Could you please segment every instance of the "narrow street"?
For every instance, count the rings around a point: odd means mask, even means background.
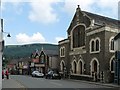
[[[113,88],[111,87],[102,85],[98,85],[94,83],[94,84],[87,82],[88,81],[85,82],[77,80],[62,80],[64,79],[59,80],[53,79],[55,80],[52,79],[38,78],[33,77],[29,76],[17,75],[13,75],[9,77],[11,78],[10,79],[14,80],[18,82],[20,83],[18,84],[20,84],[26,88]],[[3,88],[6,88],[7,88],[7,85],[6,86],[6,87],[5,87],[4,83],[5,84],[3,81]],[[13,87],[14,89],[14,86]]]

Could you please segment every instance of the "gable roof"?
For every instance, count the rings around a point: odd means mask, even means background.
[[[118,20],[107,17],[96,14],[90,13],[91,12],[81,11],[86,14],[90,17],[90,18],[95,20],[95,23],[102,25],[105,25],[103,24],[108,25],[109,25],[113,27],[119,27],[120,29],[120,20]]]
[[[58,55],[58,51],[56,50],[43,50],[44,54],[48,55],[49,56],[53,56]],[[42,51],[41,50],[41,52],[42,52]]]
[[[83,15],[83,18],[84,16],[88,16],[91,20],[94,20],[94,23],[95,23],[95,27],[97,26],[98,28],[99,26],[101,27],[101,26],[104,26],[106,25],[111,27],[120,28],[120,20],[112,19],[113,18],[105,17],[106,16],[98,15],[98,14],[91,13],[86,11],[81,11],[81,9],[79,7],[77,8],[72,20],[68,28],[68,30],[67,30],[69,32],[76,25],[76,23],[74,24],[74,22],[77,17],[77,15],[76,15],[77,13],[81,13]],[[80,18],[80,15],[79,18]],[[98,25],[98,26],[97,25]]]

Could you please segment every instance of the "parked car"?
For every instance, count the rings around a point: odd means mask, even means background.
[[[43,79],[44,75],[44,74],[38,71],[33,71],[32,73],[32,77],[42,77]]]
[[[46,79],[61,79],[61,74],[60,76],[59,72],[50,70],[46,75]]]

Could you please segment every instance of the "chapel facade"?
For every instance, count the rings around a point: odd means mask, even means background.
[[[89,12],[83,11],[80,9],[79,4],[74,15],[74,16],[67,30],[67,38],[63,40],[59,41],[59,65],[60,73],[62,74],[66,74],[66,76],[70,78],[81,79],[94,80],[95,75],[97,80],[97,81],[101,81],[101,79],[105,82],[113,82],[114,74],[114,62],[115,58],[114,43],[114,37],[119,31],[118,20],[113,19],[95,14]]]

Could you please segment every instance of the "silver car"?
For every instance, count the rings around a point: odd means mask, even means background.
[[[32,77],[42,77],[43,79],[44,75],[45,74],[38,72],[40,71],[33,71],[32,73]]]

